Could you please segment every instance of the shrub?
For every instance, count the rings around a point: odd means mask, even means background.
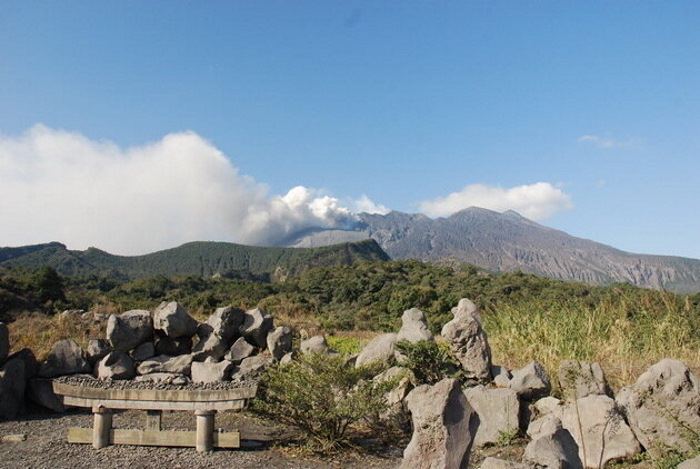
[[[333,449],[348,443],[347,430],[352,424],[386,411],[387,406],[384,400],[384,393],[393,386],[393,382],[377,384],[369,380],[378,371],[376,367],[357,367],[347,365],[344,357],[325,354],[309,354],[300,356],[298,361],[270,368],[262,378],[258,395],[253,404],[254,409],[278,420],[298,427],[303,431],[308,442],[322,451]]]
[[[401,365],[411,370],[414,374],[418,384],[434,384],[447,377],[459,378],[460,368],[456,360],[449,350],[446,344],[440,344],[433,341],[423,340],[413,343],[406,340],[402,340],[396,343],[396,349],[405,357],[401,363]]]

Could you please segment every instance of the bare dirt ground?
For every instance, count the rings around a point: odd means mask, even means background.
[[[353,469],[384,469],[397,467],[401,460],[401,448],[384,448],[373,451],[343,451],[331,456],[321,458],[307,452],[295,450],[293,445],[274,443],[290,439],[290,431],[239,413],[222,413],[217,415],[215,427],[229,430],[240,429],[242,434],[256,435],[274,441],[266,443],[254,440],[246,440],[242,449],[229,450],[218,449],[209,453],[199,453],[193,448],[147,447],[143,446],[115,445],[96,450],[90,445],[67,443],[66,436],[68,427],[92,428],[92,414],[86,410],[71,410],[65,414],[57,414],[30,408],[27,413],[14,420],[0,422],[0,469],[79,469],[83,468],[118,469],[187,469],[235,467],[250,469],[277,468],[322,469],[348,468]],[[192,412],[171,412],[163,414],[163,429],[194,429],[195,418]],[[144,428],[143,413],[136,411],[115,412],[113,422],[114,428]]]

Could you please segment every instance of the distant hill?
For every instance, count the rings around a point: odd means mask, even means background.
[[[0,248],[0,266],[34,268],[48,264],[63,276],[88,275],[93,274],[128,279],[155,276],[193,275],[207,277],[217,275],[279,279],[298,274],[312,267],[338,265],[349,265],[359,260],[389,260],[388,256],[373,239],[356,242],[347,242],[335,245],[312,248],[257,247],[221,242],[190,242],[179,247],[139,256],[117,256],[95,248],[90,248],[84,251],[68,250],[64,244],[56,242],[29,246]]]
[[[665,289],[682,293],[700,292],[700,260],[677,257],[628,253],[600,243],[571,236],[564,232],[545,227],[511,211],[502,213],[471,207],[445,218],[432,219],[424,215],[393,212],[385,215],[361,214],[358,226],[353,230],[309,230],[295,234],[284,243],[289,246],[308,247],[372,238],[394,259],[415,259],[432,262],[453,263],[465,262],[496,272],[517,270],[557,279],[581,281],[601,285],[624,281],[644,288]]]

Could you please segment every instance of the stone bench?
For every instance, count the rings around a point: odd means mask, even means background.
[[[216,411],[227,410],[239,410],[243,408],[247,400],[255,396],[257,388],[235,388],[223,390],[119,389],[79,386],[53,381],[53,389],[56,394],[62,396],[65,405],[91,408],[94,415],[93,429],[72,427],[68,431],[68,443],[92,443],[94,448],[99,449],[111,444],[121,444],[157,446],[195,447],[198,452],[211,451],[214,447],[223,448],[240,448],[240,435],[239,431],[225,432],[214,430]],[[196,418],[196,431],[170,430],[163,430],[161,426],[161,417],[164,410],[186,410],[194,411]],[[136,409],[146,411],[146,428],[142,430],[134,429],[112,429],[112,413],[113,409]]]

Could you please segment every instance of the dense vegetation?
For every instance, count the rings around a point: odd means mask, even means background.
[[[682,296],[671,293],[646,290],[623,284],[601,287],[559,281],[518,273],[492,275],[469,266],[456,270],[415,261],[388,261],[384,262],[359,262],[349,266],[333,266],[313,268],[283,282],[272,282],[240,278],[205,278],[198,276],[153,277],[127,281],[97,275],[64,277],[47,267],[36,269],[0,269],[0,320],[11,321],[21,310],[54,312],[70,308],[114,313],[136,308],[153,309],[162,300],[178,300],[196,316],[203,317],[222,305],[231,304],[244,308],[261,307],[266,309],[281,323],[300,328],[317,328],[329,333],[352,330],[367,331],[394,331],[399,328],[401,312],[415,306],[424,311],[435,333],[452,317],[450,311],[462,297],[470,298],[482,308],[484,325],[497,363],[514,367],[536,358],[554,372],[560,360],[570,358],[600,362],[625,381],[639,374],[640,369],[667,355],[684,361],[691,366],[700,366],[700,295]],[[47,338],[52,330],[47,326]]]

